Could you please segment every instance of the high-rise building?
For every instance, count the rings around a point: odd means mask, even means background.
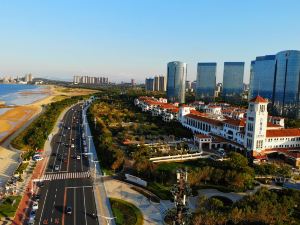
[[[27,74],[26,74],[24,78],[24,81],[27,82],[32,82],[33,78],[31,73]]]
[[[162,92],[166,91],[166,87],[167,83],[166,78],[165,76],[159,76],[159,91],[163,91]]]
[[[191,81],[186,81],[186,86],[185,84],[186,87],[187,92],[188,91],[191,90]]]
[[[136,85],[135,79],[131,79],[131,85],[134,86]]]
[[[154,76],[154,91],[159,91],[159,76]]]
[[[148,91],[154,91],[154,79],[152,78],[146,78],[145,83],[145,90]]]
[[[244,62],[226,62],[224,63],[223,84],[223,96],[225,100],[234,99],[240,99],[243,91],[243,87],[244,69]]]
[[[182,62],[176,61],[168,63],[167,68],[167,96],[169,100],[169,101],[174,102],[184,103],[185,101],[185,88],[187,73],[187,64]]]
[[[82,83],[83,84],[98,84],[102,85],[104,84],[108,84],[108,78],[103,77],[99,77],[83,76],[73,76],[73,83],[78,84]]]
[[[296,118],[300,118],[299,106],[300,88],[300,51],[292,50],[283,51],[276,54],[276,61],[274,82],[273,97],[272,101],[274,113],[281,115],[288,116]]]
[[[213,99],[215,95],[216,81],[216,70],[217,64],[215,63],[198,63],[197,68],[197,75],[196,94],[196,98],[199,99],[207,99],[211,100]]]
[[[273,97],[273,90],[275,71],[275,55],[268,55],[264,56],[256,57],[256,60],[251,62],[250,73],[250,80],[249,99],[251,99],[258,95],[270,100],[271,101]]]

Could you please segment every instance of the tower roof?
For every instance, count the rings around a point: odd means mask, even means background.
[[[258,95],[259,96],[257,96],[254,98],[250,100],[250,102],[261,103],[268,103],[268,101],[262,97]]]

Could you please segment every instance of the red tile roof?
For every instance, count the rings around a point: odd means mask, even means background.
[[[246,124],[244,119],[233,119],[229,118],[221,122],[235,126],[244,127]]]
[[[266,133],[266,137],[300,137],[300,129],[296,128],[292,128],[290,129],[285,129],[271,130],[267,130]]]
[[[202,138],[206,138],[207,139],[212,137],[207,135],[201,134],[195,134],[196,137],[202,139]]]
[[[250,100],[250,102],[263,103],[268,103],[268,101],[260,96],[259,95],[254,98]]]

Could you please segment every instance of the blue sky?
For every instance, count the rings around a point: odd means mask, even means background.
[[[107,0],[88,1],[64,0],[33,1],[33,0],[20,1],[3,0],[0,4],[0,75],[20,75],[29,72],[39,76],[69,79],[75,74],[100,75],[108,76],[113,81],[127,81],[131,78],[135,78],[139,82],[144,81],[145,77],[160,74],[166,74],[166,64],[170,61],[178,60],[188,63],[188,80],[194,80],[196,76],[196,62],[218,62],[218,72],[217,81],[222,80],[223,61],[246,61],[245,81],[248,81],[250,61],[259,55],[274,54],[281,50],[292,49],[300,50],[300,0],[253,0],[249,1],[223,0]]]

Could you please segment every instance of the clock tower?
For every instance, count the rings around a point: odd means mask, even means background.
[[[249,101],[249,104],[247,112],[247,118],[246,123],[244,145],[248,152],[252,152],[253,155],[256,155],[263,151],[265,147],[266,134],[268,118],[268,114],[267,109],[268,101],[265,99],[259,96],[256,97]]]

